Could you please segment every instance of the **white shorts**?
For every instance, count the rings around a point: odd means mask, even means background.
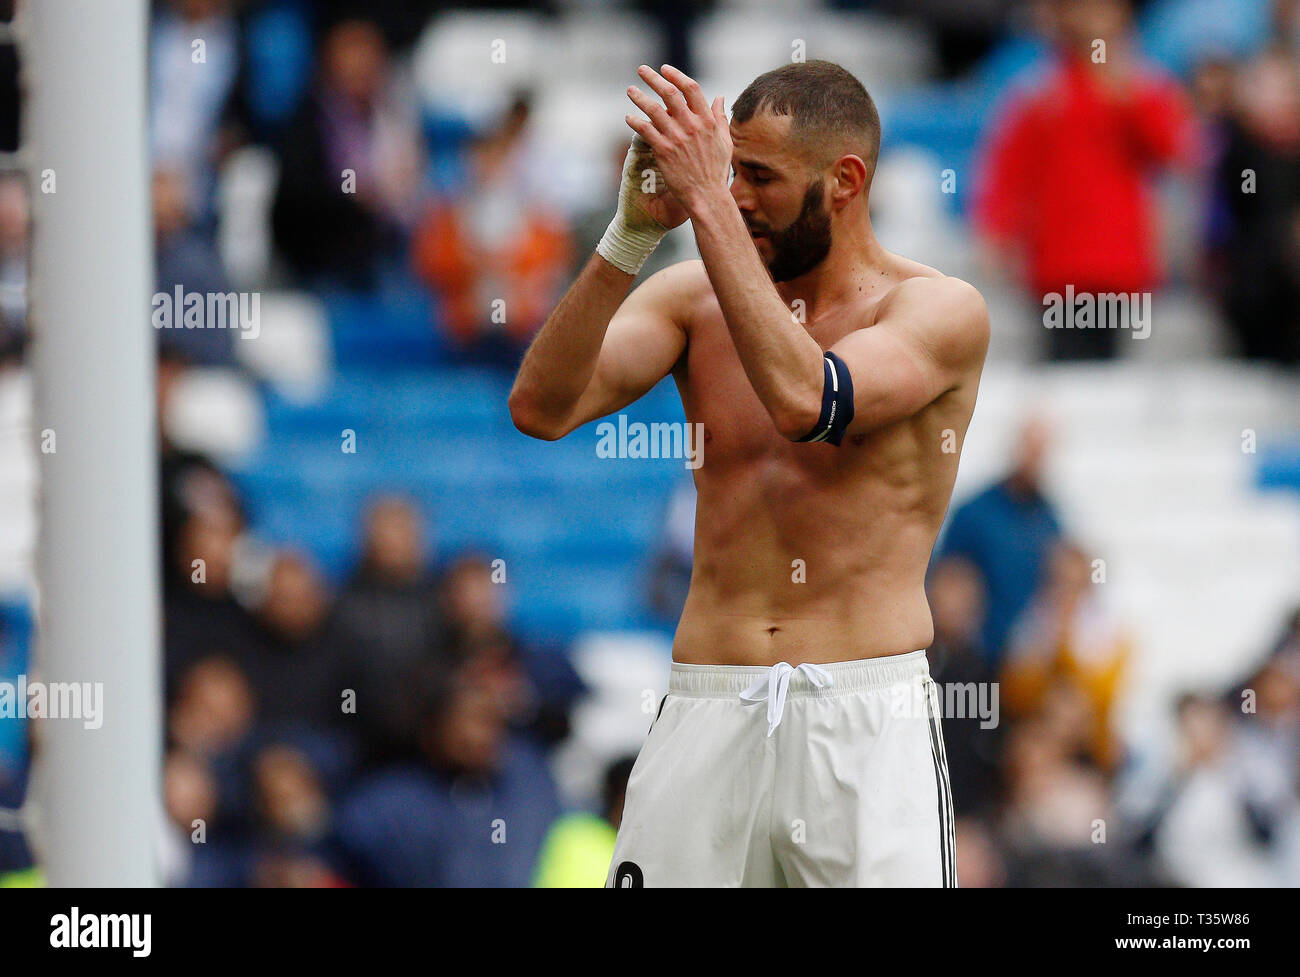
[[[952,805],[937,695],[923,650],[901,655],[793,668],[784,662],[770,668],[673,663],[669,688],[632,770],[607,887],[737,886],[956,886]]]

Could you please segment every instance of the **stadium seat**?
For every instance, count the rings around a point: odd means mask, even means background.
[[[341,580],[355,563],[357,521],[368,498],[382,491],[404,491],[414,496],[433,518],[433,536],[441,555],[476,549],[508,560],[513,608],[519,623],[535,634],[562,641],[586,629],[635,626],[646,619],[643,601],[648,560],[656,548],[667,500],[686,469],[681,459],[611,460],[597,456],[598,424],[590,424],[555,444],[527,438],[513,428],[506,405],[510,379],[496,371],[362,367],[343,370],[314,400],[291,399],[272,389],[267,396],[267,437],[257,453],[235,469],[234,476],[252,514],[254,531],[271,542],[300,544],[318,560],[332,580]],[[679,421],[683,412],[669,381],[624,411],[631,422]],[[343,431],[354,432],[353,452],[344,452]]]
[[[566,58],[555,45],[553,28],[549,20],[535,13],[507,12],[449,11],[430,21],[412,53],[412,70],[422,102],[430,108],[451,108],[475,123],[485,123],[505,108],[515,90],[532,88],[535,79],[554,74],[564,69]]]
[[[307,401],[324,388],[331,366],[331,347],[325,312],[320,302],[308,292],[261,292],[259,332],[256,337],[238,337],[235,342],[236,357],[249,372],[273,385],[290,398]]]
[[[37,453],[40,434],[33,426],[31,377],[26,370],[0,370],[0,592],[34,594],[33,562],[37,527]]]
[[[279,163],[273,152],[263,147],[250,146],[237,149],[220,169],[216,192],[217,226],[217,242],[223,264],[234,283],[240,288],[255,287],[266,280],[271,267],[272,245],[270,214],[279,174]]]
[[[590,692],[571,713],[571,734],[560,748],[552,768],[565,795],[598,803],[603,769],[613,761],[638,752],[662,695],[666,692],[671,649],[669,639],[657,632],[619,632],[586,634],[573,648],[570,659]]]
[[[164,423],[169,439],[178,446],[205,454],[224,463],[233,463],[249,455],[258,445],[264,433],[264,415],[262,401],[253,386],[236,372],[220,369],[193,368],[187,371],[177,380],[171,394]]]
[[[808,60],[821,58],[834,61],[852,72],[875,96],[918,83],[932,75],[936,61],[932,39],[923,29],[875,14],[814,10],[798,14],[758,13],[750,9],[723,8],[702,18],[691,36],[692,56],[699,78],[707,90],[727,94],[727,108],[744,87],[758,75],[789,62],[797,52],[794,43],[803,41],[803,56]]]

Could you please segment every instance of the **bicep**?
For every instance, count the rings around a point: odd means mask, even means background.
[[[671,372],[686,348],[686,334],[679,322],[678,307],[681,283],[675,266],[659,272],[649,278],[628,296],[610,320],[591,380],[576,404],[568,426],[570,430],[620,409],[640,398]]]
[[[981,298],[972,287],[953,278],[905,283],[885,314],[872,326],[854,331],[831,348],[845,362],[853,382],[854,414],[849,430],[865,431],[883,427],[913,415],[959,384],[974,363],[982,363],[988,340],[987,315]]]
[[[940,394],[938,373],[923,352],[917,348],[903,331],[880,324],[856,332],[833,346],[832,350],[845,362],[852,380],[854,397],[854,412],[850,430],[868,430],[878,428],[916,413]]]

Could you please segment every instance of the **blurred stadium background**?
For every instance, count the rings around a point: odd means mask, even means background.
[[[158,330],[166,714],[160,857],[168,885],[600,885],[607,866],[622,783],[666,683],[672,629],[689,575],[694,490],[680,461],[597,459],[594,425],[548,445],[514,431],[505,399],[521,351],[590,252],[613,211],[636,65],[676,63],[730,103],[753,77],[794,57],[833,59],[857,74],[880,104],[885,138],[871,209],[883,245],[977,284],[990,304],[994,339],[931,587],[937,634],[930,661],[940,683],[999,682],[1000,723],[948,716],[963,885],[1297,885],[1300,864],[1300,4],[1267,0],[793,2],[446,4],[414,0],[170,0],[152,5],[149,96],[157,290],[258,295],[258,336],[216,330]],[[32,422],[26,298],[30,191],[20,137],[22,38],[0,2],[0,151],[0,620],[0,682],[38,671],[33,630],[38,438]],[[39,724],[0,718],[0,883],[40,885]],[[1041,327],[1043,292],[1065,286],[1153,294],[1150,337],[1118,332],[1061,337]],[[675,389],[667,382],[626,412],[631,420],[681,420]],[[642,274],[696,255],[689,226],[671,233]],[[1089,76],[1078,60],[1093,37],[1107,40],[1108,63]],[[356,690],[356,713],[339,711],[341,688]]]

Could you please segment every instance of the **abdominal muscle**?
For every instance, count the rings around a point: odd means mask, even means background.
[[[816,664],[888,656],[926,648],[932,641],[932,627],[922,592],[920,602],[909,600],[891,612],[892,619],[865,612],[847,618],[809,608],[809,613],[798,617],[786,614],[737,614],[693,586],[686,602],[673,646],[673,660],[680,663],[767,666],[783,661],[795,666],[807,662]]]
[[[941,517],[883,498],[891,492],[799,493],[799,498],[782,498],[759,473],[714,473],[700,479],[694,563],[691,584],[674,641],[673,659],[681,663],[769,666],[778,662],[817,664],[901,654],[928,647],[934,635],[923,579]]]

